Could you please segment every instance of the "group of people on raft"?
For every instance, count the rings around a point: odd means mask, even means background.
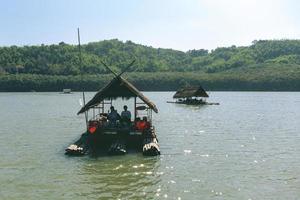
[[[109,127],[113,127],[112,128],[120,126],[123,127],[128,127],[132,126],[131,119],[131,113],[126,105],[124,105],[123,109],[125,109],[121,112],[121,116],[113,106],[110,107],[110,111],[107,116],[108,123]],[[138,116],[135,120],[134,125],[135,130],[142,131],[150,128],[150,122],[146,119],[148,118],[144,116],[142,119],[142,121]]]

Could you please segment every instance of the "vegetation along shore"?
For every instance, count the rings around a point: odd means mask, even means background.
[[[133,59],[137,60],[126,75],[129,81],[133,82],[139,89],[157,91],[176,90],[180,87],[187,85],[196,85],[200,84],[207,90],[217,90],[232,91],[236,90],[247,91],[300,91],[300,40],[267,40],[253,41],[252,45],[239,47],[234,46],[219,48],[210,51],[203,49],[184,52],[170,49],[155,48],[134,43],[130,41],[123,42],[116,39],[84,44],[82,46],[83,70],[79,68],[78,46],[61,42],[57,45],[20,46],[0,47],[0,91],[4,92],[17,91],[60,91],[64,88],[70,88],[74,90],[79,90],[83,87],[92,90],[97,90],[112,77],[100,62],[104,61],[116,71],[122,71]]]

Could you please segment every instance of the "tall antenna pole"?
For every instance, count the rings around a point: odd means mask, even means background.
[[[82,61],[81,50],[80,37],[80,33],[79,28],[77,29],[78,35],[78,42],[79,54],[80,70],[81,74],[80,72],[81,78],[82,90],[83,104],[83,108],[86,104],[85,103],[85,94],[83,84],[82,66]],[[83,112],[85,113],[85,116],[86,126],[88,130],[88,120],[87,111]]]

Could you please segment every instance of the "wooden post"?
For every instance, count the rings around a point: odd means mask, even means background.
[[[80,71],[81,83],[82,90],[83,102],[83,106],[84,108],[86,104],[85,100],[85,96],[83,83],[82,66],[81,48],[80,40],[80,36],[79,27],[77,30],[78,36],[78,40],[79,56]],[[88,111],[83,112],[85,113],[86,128],[88,129]]]
[[[105,109],[104,106],[105,108],[105,104],[104,101],[106,100],[103,100],[102,103],[102,113],[105,113]]]
[[[134,122],[136,119],[136,97],[134,97]]]

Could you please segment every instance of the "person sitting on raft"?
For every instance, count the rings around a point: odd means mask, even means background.
[[[143,117],[143,118],[142,122],[141,120],[138,120],[136,123],[136,129],[140,131],[142,131],[146,130],[150,128],[150,124],[147,120],[147,117]]]
[[[109,124],[112,126],[116,126],[116,123],[118,119],[119,121],[121,117],[120,116],[116,110],[115,110],[113,106],[111,106],[110,109],[111,110],[109,114],[108,115],[107,119],[109,120]]]

